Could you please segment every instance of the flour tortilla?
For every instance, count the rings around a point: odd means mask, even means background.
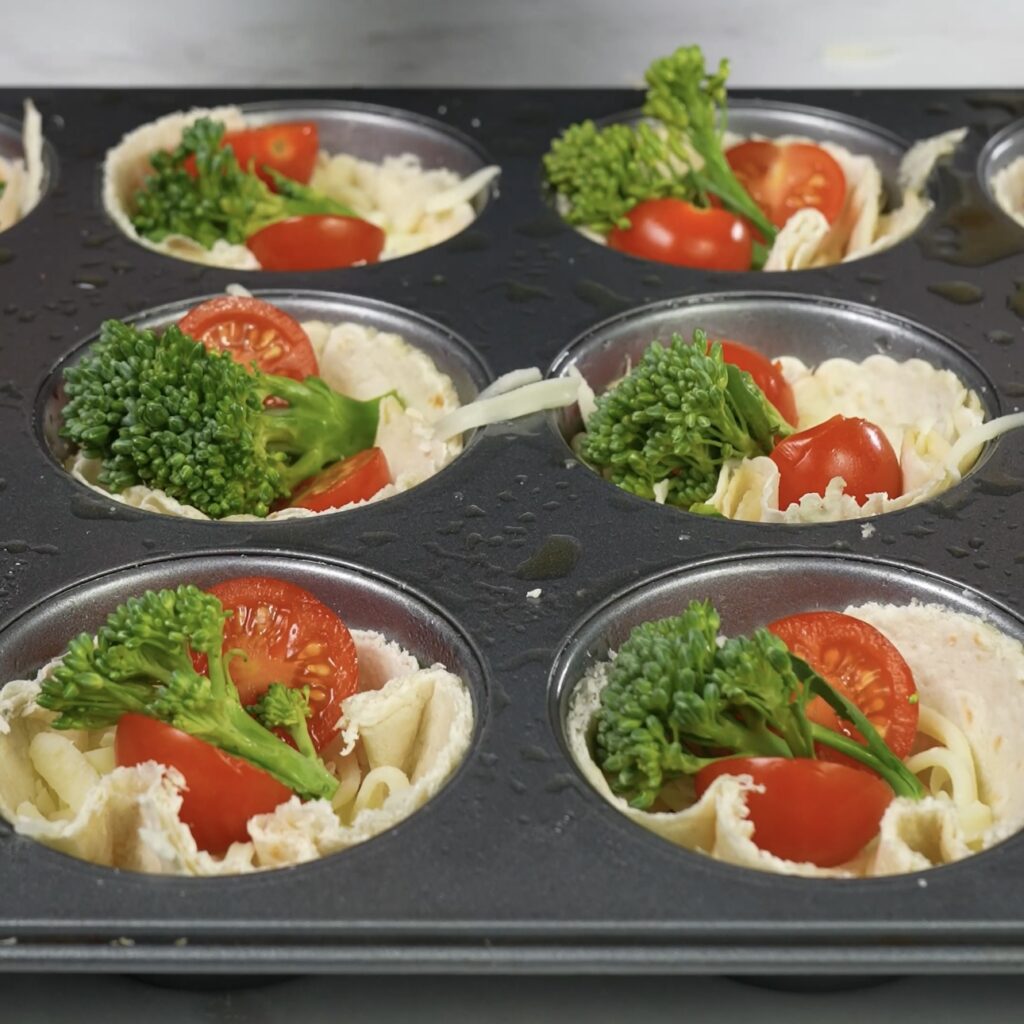
[[[42,124],[41,114],[29,98],[24,104],[24,113],[22,133],[22,147],[24,155],[21,159],[9,160],[0,157],[0,181],[6,184],[0,199],[0,231],[6,230],[25,216],[35,207],[42,197],[44,170]]]
[[[434,436],[433,424],[460,405],[454,384],[425,353],[408,344],[400,335],[349,322],[334,325],[316,320],[302,323],[318,360],[318,374],[336,391],[363,401],[394,389],[401,400],[389,396],[381,404],[375,445],[384,451],[393,481],[364,502],[351,502],[345,509],[381,500],[406,491],[428,479],[453,460],[463,450],[460,436],[441,441]],[[167,495],[164,491],[137,484],[118,494],[110,494],[98,484],[102,463],[77,452],[69,460],[66,467],[76,479],[103,495],[135,508],[197,520],[209,520],[206,514]],[[261,518],[247,513],[225,517],[222,521],[260,522],[302,518],[320,514],[304,508],[284,508]]]
[[[996,199],[1001,208],[1024,228],[1024,155],[1017,158],[993,176],[991,184]]]
[[[937,369],[922,359],[899,361],[877,353],[858,363],[844,358],[827,359],[812,371],[799,360],[785,356],[779,360],[785,379],[792,386],[798,414],[798,429],[805,430],[837,414],[865,419],[882,428],[900,461],[904,492],[896,499],[881,493],[870,495],[862,505],[844,491],[845,483],[840,476],[832,479],[823,495],[810,493],[786,509],[779,509],[779,470],[768,456],[728,461],[721,470],[715,492],[708,502],[727,518],[761,522],[821,522],[860,518],[896,510],[921,502],[955,485],[973,464],[981,448],[976,448],[955,466],[949,464],[955,443],[979,427],[985,418],[980,399],[950,371]]]
[[[981,620],[938,605],[914,603],[906,606],[871,604],[846,609],[846,613],[875,625],[900,650],[914,674],[922,706],[933,707],[963,731],[974,753],[980,799],[991,806],[995,821],[982,837],[981,848],[987,848],[1024,828],[1024,751],[1018,739],[1024,732],[1024,647]],[[574,759],[587,779],[605,799],[634,822],[680,846],[735,865],[782,874],[810,877],[870,877],[915,871],[951,863],[971,854],[953,804],[945,795],[916,801],[896,797],[883,817],[879,837],[849,863],[833,869],[781,859],[761,850],[752,842],[753,828],[747,816],[745,794],[755,787],[749,776],[722,776],[711,785],[700,800],[680,811],[654,813],[635,810],[612,792],[588,749],[591,724],[607,679],[608,661],[592,665],[572,695],[566,729]]]
[[[40,800],[44,786],[27,753],[34,734],[49,730],[53,715],[35,704],[41,682],[54,663],[44,668],[35,679],[11,681],[0,692],[0,812],[19,832],[62,852],[106,866],[161,874],[219,876],[294,865],[344,850],[389,829],[421,807],[440,789],[467,752],[473,728],[472,702],[463,681],[438,664],[421,670],[413,657],[379,633],[355,630],[353,634],[360,663],[360,691],[343,702],[344,744],[340,757],[365,741],[378,764],[393,764],[408,774],[411,786],[391,794],[381,807],[359,810],[350,824],[342,824],[326,799],[302,803],[297,797],[250,822],[251,842],[234,844],[221,859],[197,848],[190,832],[178,819],[183,781],[177,772],[151,762],[103,775],[90,790],[78,812],[66,820],[46,820],[25,806]],[[96,745],[98,734],[80,733],[73,737],[84,749]]]
[[[923,194],[928,178],[937,161],[951,154],[965,137],[967,129],[961,128],[917,142],[903,155],[897,175],[900,191],[900,206],[884,213],[885,193],[880,170],[870,157],[853,153],[841,145],[827,141],[819,142],[803,136],[781,136],[770,141],[782,144],[793,142],[813,143],[826,150],[842,168],[848,186],[843,208],[831,227],[819,211],[807,208],[793,214],[777,235],[764,267],[767,271],[804,269],[825,266],[860,258],[893,246],[916,230],[934,204]],[[725,147],[744,141],[742,137],[726,133]]]

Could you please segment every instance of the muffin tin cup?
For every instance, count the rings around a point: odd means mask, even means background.
[[[386,158],[410,154],[418,157],[424,170],[447,169],[465,178],[492,163],[483,147],[471,137],[437,120],[408,111],[376,104],[337,100],[297,99],[242,103],[237,105],[250,128],[297,122],[312,122],[317,126],[319,151],[332,155],[345,154],[378,164]],[[480,216],[497,192],[497,184],[493,182],[475,196],[472,201],[476,216]],[[235,271],[247,275],[265,271]],[[120,226],[111,217],[107,218],[120,231]]]
[[[8,244],[14,257],[0,264],[0,425],[5,437],[0,546],[0,654],[8,671],[59,649],[78,627],[93,627],[116,582],[190,559],[310,564],[302,580],[350,579],[396,630],[416,653],[433,658],[438,634],[455,637],[442,651],[465,665],[477,706],[477,731],[463,766],[427,806],[388,832],[340,854],[293,869],[206,881],[113,872],[74,860],[0,828],[0,970],[239,974],[461,972],[820,974],[1014,972],[1024,969],[1024,851],[1018,838],[957,865],[917,875],[860,881],[812,883],[729,867],[679,849],[635,826],[582,781],[563,744],[552,665],[563,666],[574,635],[618,595],[732,557],[828,560],[846,554],[857,578],[928,580],[941,601],[964,589],[998,614],[1019,614],[1024,586],[1018,532],[1024,512],[1024,468],[1012,436],[990,446],[984,462],[956,491],[888,517],[786,530],[679,515],[611,487],[572,458],[552,413],[478,430],[469,451],[414,491],[355,511],[264,525],[203,523],[139,512],[81,488],[58,467],[41,427],[56,371],[110,317],[163,308],[168,317],[239,278],[235,272],[156,257],[113,229],[94,200],[98,161],[123,133],[177,109],[282,101],[279,91],[174,90],[40,92],[37,101],[49,124],[60,118],[61,189]],[[570,341],[590,337],[628,312],[675,307],[694,327],[690,305],[735,300],[736,331],[770,316],[742,314],[755,280],[627,259],[592,244],[552,215],[539,186],[541,159],[552,138],[570,123],[639,106],[636,90],[318,90],[287,105],[296,110],[353,99],[410,111],[413,119],[444,120],[502,165],[501,195],[470,228],[444,245],[362,271],[268,277],[283,302],[306,289],[345,287],[344,303],[372,300],[428,318],[471,344],[450,349],[469,398],[491,375],[585,357]],[[799,351],[783,337],[774,350],[814,356],[841,333],[813,334],[838,318],[871,352],[878,336],[962,373],[994,415],[1020,404],[1024,332],[1007,298],[1017,274],[1011,261],[966,269],[929,257],[912,241],[865,261],[770,278],[770,303],[823,309],[807,316]],[[768,94],[757,99],[831,108],[903,138],[921,138],[979,120],[965,96],[950,91]],[[966,277],[985,294],[973,304],[954,305],[931,285]],[[973,166],[984,138],[972,131],[957,159]],[[952,217],[956,197],[939,190],[936,220]],[[18,116],[22,93],[0,93],[0,111]],[[50,624],[29,642],[32,619]],[[415,614],[400,612],[407,592]]]
[[[255,297],[272,303],[299,321],[318,320],[331,324],[350,322],[379,331],[398,334],[411,346],[430,357],[437,369],[450,378],[461,403],[471,402],[490,380],[492,376],[484,360],[469,344],[447,327],[414,311],[363,297],[331,292],[288,289],[256,289],[251,294]],[[62,372],[82,358],[98,338],[96,333],[61,360],[47,377],[36,399],[36,436],[61,469],[72,452],[60,434],[62,424],[61,411],[66,403]],[[202,302],[223,296],[206,294],[123,317],[125,321],[143,328],[160,330],[178,321]],[[464,448],[455,461],[471,446],[478,432],[474,431],[464,438]],[[444,473],[450,464],[438,472]]]
[[[239,887],[274,892],[279,878],[310,870],[346,873],[345,863],[369,856],[382,872],[409,870],[402,862],[410,853],[408,842],[400,838],[395,846],[392,832],[405,829],[422,815],[430,816],[432,805],[454,786],[472,757],[487,715],[488,702],[486,678],[482,660],[472,641],[442,610],[403,583],[349,564],[296,554],[229,550],[157,560],[113,570],[51,595],[0,630],[0,679],[32,678],[40,667],[67,650],[67,643],[81,632],[95,634],[112,610],[131,597],[153,590],[191,584],[204,588],[221,581],[244,576],[267,576],[301,586],[338,614],[350,630],[376,630],[414,656],[422,668],[440,664],[462,680],[472,701],[474,721],[467,749],[439,790],[420,809],[362,843],[308,863],[243,875],[212,878],[184,878],[138,874],[98,866],[50,849],[31,839],[14,834],[11,826],[0,818],[0,839],[9,839],[7,853],[15,859],[32,858],[44,873],[76,875],[107,887],[112,900],[123,898],[116,891],[119,879],[127,882],[126,892],[150,885],[157,900],[169,885],[193,885],[213,889]]]
[[[965,385],[979,395],[989,420],[1000,413],[994,386],[983,369],[955,343],[924,326],[877,309],[828,297],[779,292],[730,291],[672,299],[634,309],[598,324],[573,341],[553,362],[548,376],[562,376],[578,370],[598,395],[639,361],[650,344],[657,340],[667,344],[674,333],[688,341],[699,328],[711,339],[730,339],[750,346],[771,359],[790,354],[812,368],[828,358],[841,357],[857,362],[880,353],[900,362],[915,358],[956,374]],[[583,428],[577,405],[551,414],[550,423],[567,445]],[[988,444],[971,471],[981,467],[999,441]],[[667,512],[680,515],[675,507]]]
[[[985,193],[992,203],[1000,209],[1007,217],[1011,217],[1010,213],[1003,208],[996,194],[993,180],[999,173],[1024,156],[1024,118],[1009,124],[987,140],[978,159],[977,168],[978,178]]]

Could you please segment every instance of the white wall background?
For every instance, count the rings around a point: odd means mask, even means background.
[[[0,85],[464,85],[635,85],[649,60],[684,42],[698,41],[710,57],[730,56],[735,86],[1024,86],[1024,0],[231,0],[0,0]]]

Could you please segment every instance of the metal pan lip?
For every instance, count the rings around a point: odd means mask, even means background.
[[[1020,157],[1024,157],[1024,117],[1015,120],[994,134],[986,141],[979,154],[976,164],[976,176],[984,194],[1003,216],[1016,223],[1016,219],[1003,207],[996,196],[992,183],[995,175]]]
[[[334,319],[353,316],[357,322],[400,334],[409,345],[429,356],[440,371],[452,377],[462,405],[471,400],[495,378],[493,372],[482,355],[455,330],[415,310],[353,293],[301,288],[252,289],[251,296],[277,304],[298,319],[304,318],[301,308],[320,310]],[[98,328],[49,367],[37,388],[33,406],[33,437],[48,463],[73,482],[77,490],[102,500],[104,495],[75,480],[65,468],[57,449],[59,439],[51,435],[58,428],[50,410],[59,411],[60,375],[65,367],[77,361],[98,338]],[[125,316],[124,322],[145,327],[162,327],[178,319],[201,302],[225,296],[223,291],[172,301]],[[295,522],[290,519],[234,522],[219,520],[194,520],[146,509],[133,509],[141,515],[157,517],[162,520],[265,528]],[[414,491],[445,473],[470,451],[483,434],[478,428],[464,439],[462,452],[427,480],[409,490]],[[367,504],[316,514],[315,519],[362,511],[376,503]],[[415,337],[430,340],[430,345],[416,344]],[[407,491],[383,500],[401,499]],[[108,496],[106,500],[119,504],[114,497]]]
[[[342,851],[292,866],[215,877],[156,874],[97,865],[17,834],[8,821],[0,816],[0,835],[6,834],[14,840],[35,843],[39,858],[106,885],[116,882],[168,886],[184,884],[247,887],[294,877],[296,872],[328,871],[342,854],[349,866],[360,856],[372,855],[386,838],[394,839],[407,823],[428,813],[441,799],[449,799],[459,781],[474,763],[489,714],[489,665],[469,631],[433,598],[396,576],[350,560],[284,548],[228,547],[158,556],[108,568],[76,580],[44,596],[0,623],[0,632],[5,648],[10,641],[10,632],[29,634],[40,626],[33,619],[58,617],[54,603],[61,607],[79,597],[84,600],[101,588],[108,603],[119,601],[147,586],[143,581],[161,577],[164,566],[172,577],[179,568],[182,576],[192,564],[211,569],[230,563],[238,574],[256,574],[263,568],[299,566],[298,572],[291,577],[307,583],[310,577],[333,577],[345,587],[384,594],[397,607],[421,615],[433,629],[442,629],[460,650],[466,664],[446,669],[460,676],[472,703],[473,723],[468,745],[460,762],[425,804],[383,831]],[[126,576],[139,582],[129,591],[121,591],[117,581]],[[64,628],[62,643],[56,646],[54,656],[66,647],[74,632]],[[428,660],[410,651],[421,662]],[[1,688],[9,679],[0,680]]]
[[[52,194],[59,180],[60,165],[56,149],[44,134],[42,140],[42,155],[43,171],[39,196],[29,211],[10,227],[0,234],[6,234],[19,226],[40,209]],[[23,121],[5,114],[0,114],[0,156],[9,159],[24,159],[24,148],[22,139]]]
[[[467,169],[459,172],[463,178],[487,166],[499,166],[480,142],[462,131],[427,115],[381,104],[350,100],[315,99],[296,97],[292,99],[263,100],[229,105],[236,106],[256,127],[301,119],[321,122],[352,121],[382,128],[396,123],[442,143],[450,152],[462,152]],[[499,194],[500,174],[473,199],[475,215],[473,220],[457,233],[442,241],[405,255],[392,257],[382,262],[391,263],[422,255],[450,242],[476,223]],[[96,169],[95,200],[105,219],[126,239],[141,248],[146,249],[137,239],[124,233],[105,206],[103,194],[104,175],[110,150]],[[209,269],[247,275],[274,273],[263,269],[247,270],[210,265]],[[277,273],[293,274],[308,273],[326,274],[366,269],[358,266],[312,271],[286,271]],[[149,250],[155,255],[186,264],[192,262],[170,254]],[[399,155],[416,150],[407,146],[387,155]],[[136,129],[153,122],[148,121],[137,125]],[[452,169],[448,163],[437,165]]]
[[[742,881],[803,889],[806,883],[847,893],[859,885],[874,893],[884,886],[915,889],[926,879],[970,870],[1011,845],[1024,844],[1024,829],[980,852],[952,863],[911,872],[867,878],[810,878],[777,874],[723,862],[703,853],[687,850],[631,821],[596,791],[583,774],[568,745],[566,724],[569,702],[587,666],[608,654],[607,625],[624,606],[632,608],[691,576],[698,580],[722,570],[748,571],[766,563],[787,566],[805,575],[810,571],[840,571],[847,566],[860,574],[883,579],[887,573],[912,579],[908,589],[918,591],[917,596],[981,618],[1020,643],[1024,643],[1024,616],[976,587],[947,575],[892,559],[822,550],[779,547],[768,551],[746,552],[713,556],[662,569],[611,593],[578,618],[557,646],[548,677],[548,719],[560,751],[580,781],[580,791],[597,807],[606,809],[605,823],[653,850],[664,851],[666,843],[688,862],[695,858],[713,871],[722,871],[731,884]],[[650,614],[636,619],[637,623],[657,617]],[[587,645],[596,639],[599,653]]]
[[[977,390],[990,419],[1002,415],[1003,407],[997,388],[988,373],[974,357],[951,339],[918,321],[871,306],[836,297],[778,290],[739,290],[706,292],[663,299],[618,313],[593,325],[577,336],[556,355],[547,371],[546,377],[565,376],[589,350],[599,347],[604,336],[614,337],[617,332],[634,322],[640,322],[676,311],[687,311],[703,307],[775,304],[823,313],[831,311],[892,328],[927,340],[930,347],[949,354],[949,362],[955,368],[959,363],[977,383]],[[571,447],[562,429],[564,410],[555,410],[546,415],[548,426],[564,449],[567,457],[583,464]],[[808,523],[747,523],[743,525],[776,530],[811,527],[833,527],[853,520],[842,520],[834,522]],[[985,464],[999,445],[999,439],[986,444],[965,480]],[[898,515],[914,508],[927,506],[933,499],[882,515]],[[628,499],[648,506],[652,503],[648,500],[618,489]],[[870,523],[882,517],[876,515],[862,518],[855,522]],[[682,509],[672,508],[669,512],[693,515]],[[963,485],[962,481],[942,494],[953,492]],[[766,352],[770,356],[785,353]],[[724,520],[727,524],[740,521]]]

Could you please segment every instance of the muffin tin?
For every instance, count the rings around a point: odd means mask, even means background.
[[[1019,971],[1024,964],[1024,835],[958,864],[921,874],[862,881],[809,881],[740,870],[680,850],[629,823],[583,782],[562,746],[562,699],[576,669],[620,634],[623,612],[647,615],[663,597],[706,589],[750,598],[762,586],[780,615],[798,605],[806,566],[806,599],[839,606],[851,591],[897,600],[921,592],[959,608],[991,610],[998,624],[1020,636],[1024,462],[1015,434],[994,443],[964,483],[925,504],[871,520],[793,527],[713,521],[644,502],[611,487],[576,461],[561,435],[569,418],[551,413],[485,428],[449,468],[413,490],[363,509],[276,524],[190,522],[133,510],[77,485],[50,451],[55,371],[110,317],[171,315],[171,307],[238,283],[298,302],[339,302],[345,310],[401,308],[441,326],[468,393],[494,375],[529,364],[556,373],[652,326],[693,325],[707,303],[758,324],[778,322],[771,348],[818,356],[829,342],[816,325],[845,320],[851,349],[889,339],[894,355],[920,354],[955,369],[980,391],[991,415],[1014,410],[1024,396],[1023,232],[989,202],[977,170],[982,146],[1019,112],[1015,94],[886,91],[739,95],[746,109],[777,101],[837,112],[837,132],[859,118],[893,145],[967,124],[973,129],[952,162],[931,180],[938,207],[913,239],[856,263],[783,275],[707,273],[636,260],[595,245],[561,222],[543,191],[540,159],[552,137],[574,120],[622,116],[640,103],[633,91],[441,90],[350,92],[160,91],[44,90],[34,93],[61,173],[38,209],[0,238],[0,426],[5,437],[0,548],[0,664],[4,680],[29,671],[120,595],[145,582],[272,566],[291,578],[314,582],[341,609],[358,596],[355,624],[391,630],[420,657],[445,660],[467,677],[477,707],[477,730],[465,762],[435,799],[397,827],[354,849],[297,868],[218,880],[153,877],[106,870],[63,856],[0,827],[0,967],[10,970],[260,973],[395,971],[717,972],[772,974]],[[188,105],[286,101],[298,110],[341,99],[395,108],[468,134],[481,158],[502,165],[497,191],[470,227],[437,248],[371,267],[297,274],[242,273],[180,262],[141,248],[119,233],[99,204],[100,161],[125,131]],[[22,94],[3,91],[0,113],[19,116]],[[621,315],[657,302],[632,323]]]

